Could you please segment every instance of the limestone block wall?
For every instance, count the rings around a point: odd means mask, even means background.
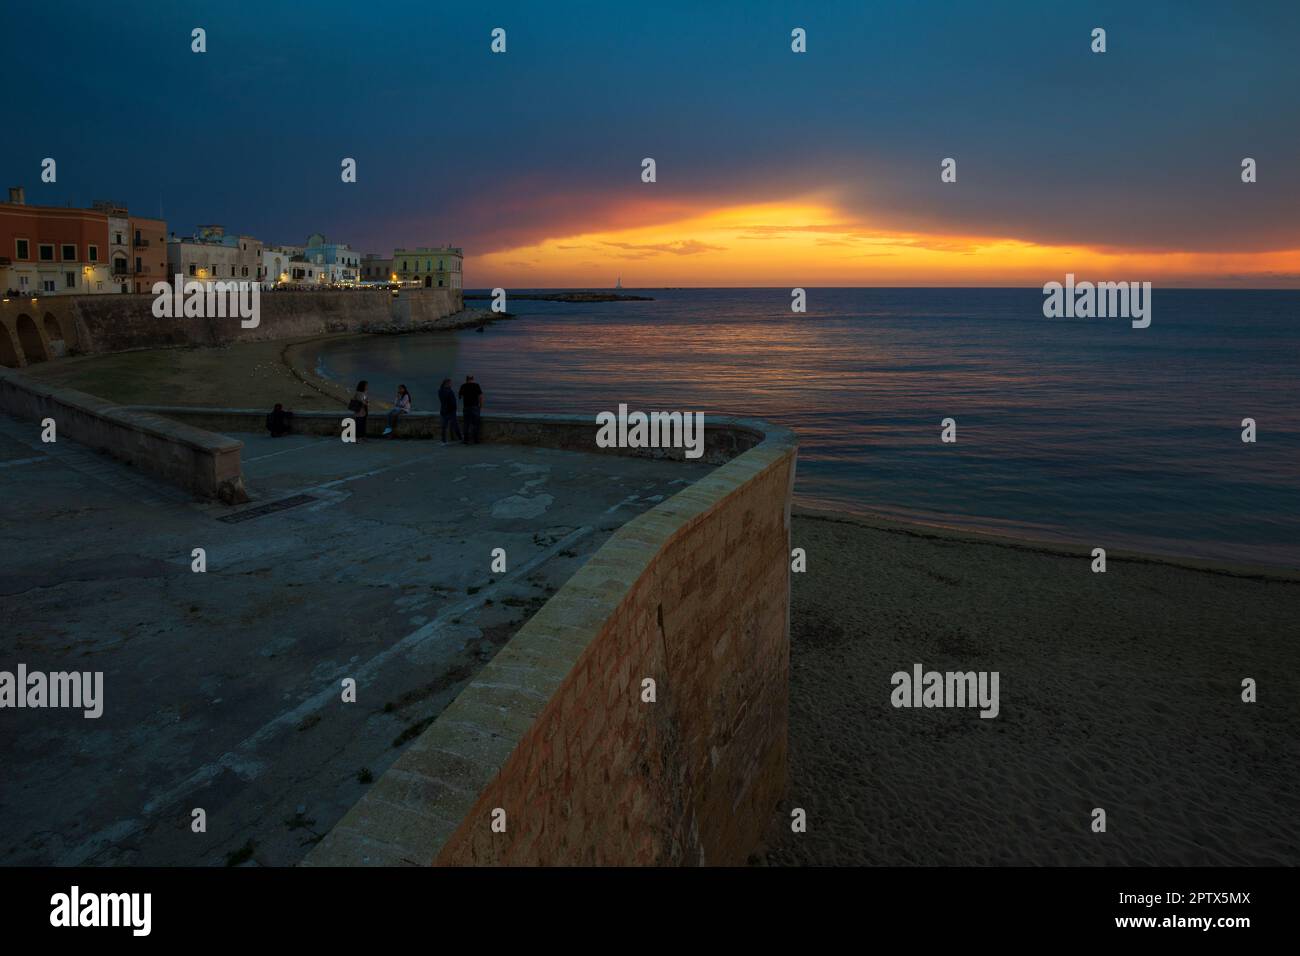
[[[794,435],[760,421],[706,419],[705,460],[720,464],[709,474],[625,525],[539,610],[308,856],[306,865],[461,864],[742,864],[758,843],[785,788],[788,720],[790,510],[796,459]],[[121,408],[81,392],[52,388],[0,368],[0,411],[32,421],[54,416],[61,434],[204,494],[238,502],[246,498],[239,470],[241,442],[207,430],[260,431],[265,410]],[[597,451],[595,421],[575,416],[514,415],[485,417],[485,440]],[[299,417],[299,430],[336,435],[341,414],[317,412]],[[428,415],[408,421],[412,434],[437,420]],[[660,450],[607,450],[608,454],[664,454]],[[646,700],[646,680],[654,681],[654,701]]]
[[[737,445],[761,436],[748,450],[617,531],[580,571],[527,623],[309,855],[304,865],[543,864],[742,864],[756,847],[786,784],[789,656],[789,514],[797,450],[792,433],[752,421],[709,422],[717,430],[737,429]],[[643,680],[655,681],[655,702],[643,701]],[[504,833],[492,828],[496,811],[504,811]]]
[[[605,452],[643,457],[683,459],[683,449],[600,449],[594,444],[598,429],[593,416],[525,414],[496,414],[483,416],[483,440],[487,442],[538,446],[587,452]],[[196,427],[224,433],[261,433],[265,431],[265,417],[269,409],[251,409],[142,405],[129,407],[188,423]],[[703,461],[715,464],[726,462],[763,441],[765,434],[762,424],[750,426],[739,420],[705,418]],[[338,412],[313,411],[295,412],[292,427],[293,433],[338,437],[341,421],[350,414],[341,406]],[[440,414],[427,412],[412,412],[400,418],[398,439],[430,439],[441,438]],[[366,435],[377,438],[386,426],[385,405],[373,403],[366,425]]]
[[[243,442],[139,410],[125,408],[73,389],[51,387],[7,368],[0,368],[0,410],[17,418],[37,423],[49,417],[55,420],[58,441],[71,440],[124,461],[202,496],[235,503],[247,500],[242,480],[240,455]]]
[[[0,365],[19,366],[56,357],[59,350],[48,330],[63,329],[68,350],[88,354],[170,346],[206,346],[359,331],[372,327],[417,324],[443,318],[464,308],[460,289],[403,289],[396,297],[386,290],[279,291],[263,293],[260,298],[260,319],[257,328],[243,329],[238,319],[158,318],[153,315],[154,296],[111,294],[83,296],[44,296],[35,301],[20,298],[0,303]],[[26,329],[30,330],[25,341],[19,330]]]

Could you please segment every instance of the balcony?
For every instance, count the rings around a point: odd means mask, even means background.
[[[135,237],[132,244],[136,248],[148,248],[150,244],[148,240],[141,237]]]
[[[114,277],[130,276],[131,272],[125,265],[116,265],[112,266],[111,275]]]

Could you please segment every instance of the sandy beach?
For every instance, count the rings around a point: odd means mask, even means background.
[[[351,394],[349,389],[315,375],[313,355],[323,342],[365,338],[363,333],[246,343],[222,348],[174,348],[139,350],[71,358],[29,366],[23,372],[50,383],[87,392],[122,404],[136,404],[260,408],[271,409],[277,402],[292,410],[329,410],[345,406]],[[481,310],[465,310],[438,321],[435,332],[483,324],[503,318]],[[373,396],[371,408],[387,408],[387,396]]]
[[[808,550],[808,572],[792,576],[790,791],[762,860],[768,864],[965,865],[1293,865],[1300,845],[1300,698],[1295,636],[1300,613],[1300,579],[1284,572],[1219,571],[1111,555],[1106,574],[1093,574],[1085,553],[806,511],[794,519],[793,543]],[[927,669],[1000,671],[1000,714],[983,720],[975,710],[893,708],[890,675],[920,662]],[[788,823],[793,806],[808,811],[807,833],[793,834]],[[1241,680],[1256,679],[1259,703],[1242,703]],[[1093,808],[1106,809],[1106,833],[1091,832]]]

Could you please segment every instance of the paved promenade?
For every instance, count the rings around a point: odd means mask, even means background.
[[[184,493],[67,441],[42,446],[36,426],[0,416],[0,517],[6,544],[0,555],[0,595],[8,619],[0,638],[0,671],[103,671],[103,717],[86,719],[79,710],[27,709],[0,712],[1,818],[7,822],[0,864],[293,864],[344,813],[532,613],[622,524],[711,470],[705,465],[506,446],[373,441],[355,446],[324,438],[240,436],[251,504],[233,508],[190,501]],[[341,702],[343,679],[356,680],[357,702]],[[206,550],[206,573],[191,571],[193,549]],[[190,828],[194,808],[206,811],[206,834]],[[491,570],[494,548],[506,550],[506,572]]]

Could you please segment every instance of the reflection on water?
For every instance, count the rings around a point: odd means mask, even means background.
[[[511,301],[519,320],[492,325],[486,331],[374,338],[325,346],[320,359],[324,373],[349,384],[368,377],[374,395],[387,397],[401,381],[412,390],[418,407],[433,408],[440,379],[474,374],[485,389],[486,410],[595,413],[618,406],[759,417],[791,427],[801,438],[797,494],[802,503],[1100,546],[1300,567],[1300,413],[1296,408],[1300,362],[1300,292],[1156,290],[1152,327],[1135,331],[1126,320],[1045,319],[1038,290],[810,290],[808,315],[789,313],[789,290],[654,290],[655,301],[582,304]],[[942,445],[939,422],[947,416],[957,420],[958,443]],[[1247,416],[1259,422],[1259,442],[1242,444],[1240,422]]]

